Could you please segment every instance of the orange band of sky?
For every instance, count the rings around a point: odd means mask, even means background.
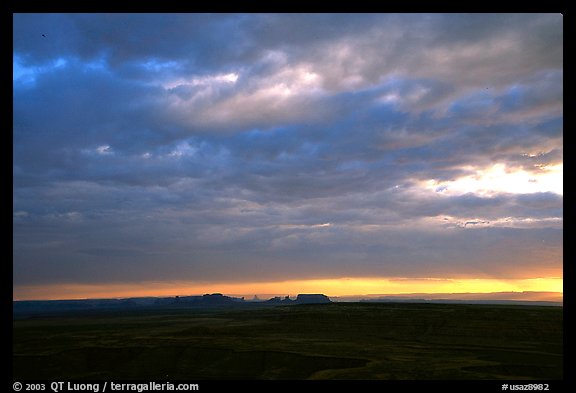
[[[13,290],[13,300],[42,300],[96,298],[117,298],[158,296],[195,295],[218,292],[229,295],[251,297],[255,295],[295,295],[299,293],[323,293],[329,296],[343,296],[381,294],[440,293],[480,293],[503,292],[522,292],[526,291],[563,293],[563,277],[547,277],[545,278],[519,279],[481,279],[411,278],[349,278],[298,280],[275,282],[229,283],[167,282],[125,283],[107,284],[70,284],[27,286],[16,286]]]

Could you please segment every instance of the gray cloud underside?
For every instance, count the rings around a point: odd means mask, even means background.
[[[448,196],[414,191],[421,180],[448,181],[470,173],[470,169],[500,163],[538,175],[546,165],[563,163],[563,85],[562,16],[553,14],[443,15],[126,15],[14,15],[14,55],[18,68],[13,91],[14,113],[14,283],[119,281],[186,278],[192,280],[254,280],[354,275],[439,276],[444,274],[522,276],[536,270],[554,271],[562,260],[563,196],[551,193]],[[556,260],[554,266],[542,266],[542,260]]]

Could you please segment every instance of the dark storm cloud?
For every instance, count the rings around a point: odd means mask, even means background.
[[[242,49],[242,43],[244,34],[241,28],[245,17],[232,15],[188,14],[15,14],[14,19],[14,42],[15,52],[23,57],[26,64],[42,64],[54,58],[63,57],[76,57],[88,62],[104,57],[113,68],[147,63],[153,61],[182,61],[195,72],[209,69],[235,58]],[[41,39],[42,32],[46,34],[46,40]]]
[[[536,184],[546,168],[563,162],[563,82],[562,17],[552,14],[445,15],[319,14],[231,14],[14,14],[14,165],[14,283],[136,281],[181,279],[202,280],[280,279],[331,276],[399,275],[412,277],[493,270],[495,275],[514,275],[514,271],[537,271],[539,258],[557,267],[561,260],[563,197],[546,189],[530,193],[450,194],[450,186],[424,187],[427,181],[450,182],[497,164],[528,172]],[[509,254],[510,266],[500,266]],[[538,239],[546,239],[545,253]]]

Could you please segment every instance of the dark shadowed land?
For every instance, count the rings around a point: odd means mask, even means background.
[[[195,379],[362,379],[457,380],[508,379],[557,380],[563,378],[563,309],[559,307],[504,305],[410,303],[351,303],[256,305],[247,306],[237,302],[228,306],[208,307],[163,306],[138,308],[118,308],[37,314],[18,314],[13,320],[13,376],[15,380],[36,379]]]

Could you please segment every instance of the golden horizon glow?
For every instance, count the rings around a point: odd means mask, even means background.
[[[563,277],[544,277],[525,279],[423,278],[389,278],[339,278],[246,283],[226,283],[160,282],[101,284],[72,284],[25,286],[13,287],[13,300],[49,300],[105,298],[151,297],[200,295],[207,293],[221,293],[232,296],[277,295],[289,295],[294,296],[300,293],[323,293],[328,296],[385,295],[454,293],[532,292],[552,292],[563,294]]]

